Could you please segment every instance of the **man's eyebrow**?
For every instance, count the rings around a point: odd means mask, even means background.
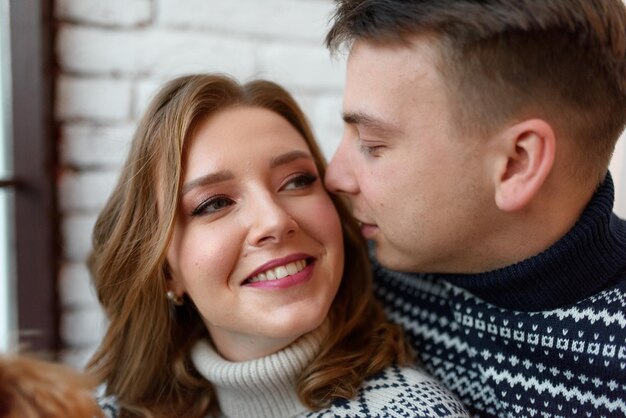
[[[308,153],[304,151],[299,150],[295,150],[277,156],[271,159],[270,164],[270,168],[274,168],[280,165],[287,164],[298,159],[302,159],[302,158],[306,159],[313,160],[312,156]]]
[[[217,172],[208,174],[194,179],[183,185],[181,193],[181,196],[186,194],[191,190],[199,186],[204,186],[225,181],[234,179],[234,175],[231,171],[227,170],[222,170]]]
[[[391,123],[374,116],[361,112],[344,112],[342,115],[344,122],[351,125],[359,125],[371,130],[379,134],[385,135],[396,134],[402,130]]]

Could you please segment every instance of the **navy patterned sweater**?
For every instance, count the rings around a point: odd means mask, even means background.
[[[542,253],[514,265],[491,272],[469,275],[415,274],[399,273],[385,269],[374,261],[377,291],[392,320],[402,325],[428,371],[438,378],[464,401],[473,415],[481,417],[537,417],[541,418],[604,417],[626,417],[626,222],[612,214],[614,191],[610,173],[597,191],[576,225],[561,239]]]

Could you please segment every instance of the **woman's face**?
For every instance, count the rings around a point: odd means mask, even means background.
[[[318,175],[313,158],[303,137],[281,116],[269,110],[253,107],[233,107],[220,112],[201,122],[189,141],[179,211],[167,257],[171,275],[168,286],[178,294],[187,293],[195,304],[219,352],[228,360],[239,361],[260,357],[281,349],[302,335],[318,327],[324,320],[340,283],[343,270],[343,242],[339,217]]]

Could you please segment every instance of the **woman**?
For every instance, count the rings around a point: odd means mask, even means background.
[[[373,297],[367,260],[357,228],[340,202],[323,189],[324,160],[302,113],[288,93],[273,83],[258,80],[242,86],[226,76],[200,75],[179,78],[168,83],[151,103],[138,128],[121,179],[97,221],[90,264],[100,300],[110,320],[108,331],[88,367],[107,386],[102,408],[112,416],[200,417],[205,416],[383,416],[396,409],[412,416],[432,416],[446,409],[450,416],[466,416],[462,406],[434,381],[406,366],[411,359],[399,327],[389,323]]]

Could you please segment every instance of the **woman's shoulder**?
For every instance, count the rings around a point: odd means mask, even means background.
[[[418,368],[392,366],[369,378],[365,381],[354,399],[335,401],[329,409],[308,414],[306,416],[312,418],[333,417],[372,417],[405,416],[429,418],[434,417],[467,418],[469,414],[461,402],[439,382]]]

